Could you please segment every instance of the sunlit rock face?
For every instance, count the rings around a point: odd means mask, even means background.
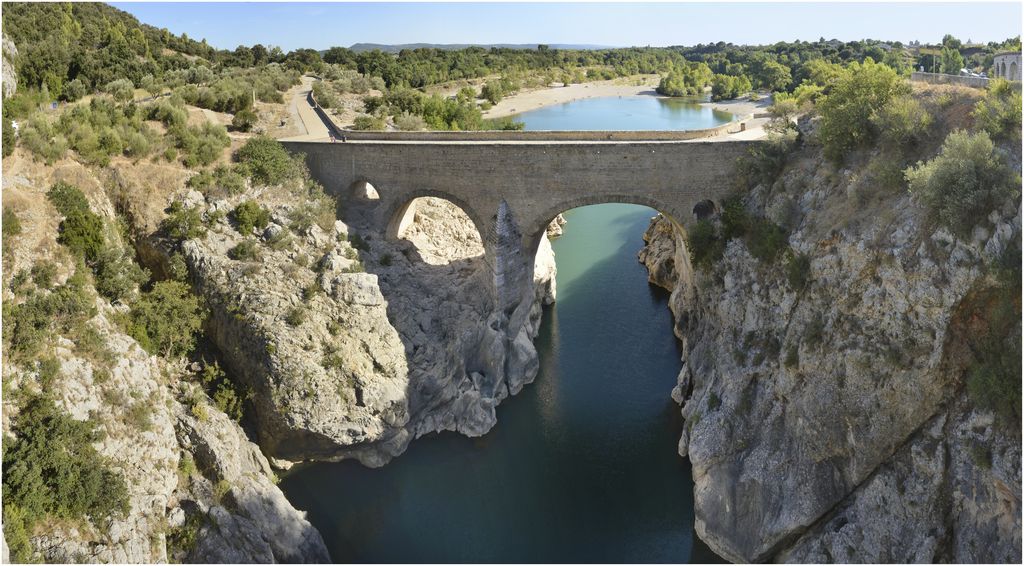
[[[901,192],[858,208],[853,221],[840,224],[834,219],[851,215],[846,179],[828,176],[829,167],[811,150],[803,151],[772,187],[758,186],[743,200],[749,214],[772,217],[783,210],[791,228],[788,246],[810,258],[809,283],[798,290],[787,276],[784,258],[768,263],[754,258],[741,240],[729,241],[721,258],[710,269],[690,267],[684,232],[663,217],[652,222],[640,258],[649,268],[651,281],[670,290],[677,334],[684,344],[683,368],[673,397],[682,403],[686,423],[679,452],[691,460],[695,485],[696,531],[717,553],[734,561],[851,562],[1016,562],[1021,559],[1020,436],[968,401],[964,381],[971,319],[978,325],[978,293],[991,285],[987,265],[1020,237],[1020,204],[1011,201],[994,211],[966,241],[925,221],[925,213],[911,195]]]

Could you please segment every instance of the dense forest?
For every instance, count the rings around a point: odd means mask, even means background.
[[[235,126],[246,131],[257,121],[251,110],[254,101],[283,103],[283,93],[298,82],[302,73],[311,73],[323,78],[315,93],[323,106],[332,107],[344,93],[365,95],[365,115],[356,120],[356,129],[383,129],[389,121],[400,129],[468,129],[517,127],[513,122],[486,122],[480,112],[523,87],[574,83],[646,74],[660,74],[659,92],[673,97],[703,94],[709,86],[714,100],[735,98],[753,90],[793,93],[824,64],[847,65],[869,60],[883,64],[904,76],[917,66],[957,74],[963,66],[978,71],[988,70],[997,51],[1020,49],[1020,37],[984,45],[967,45],[948,34],[938,46],[907,45],[870,40],[845,42],[829,40],[782,42],[764,46],[740,46],[721,42],[709,45],[602,49],[554,49],[542,44],[533,49],[467,47],[462,49],[418,48],[391,53],[378,50],[358,51],[336,46],[324,51],[299,49],[286,53],[276,47],[258,44],[227,50],[139,22],[135,17],[108,5],[93,3],[10,3],[3,12],[4,35],[16,45],[17,94],[4,100],[5,136],[13,140],[9,120],[29,118],[37,109],[54,100],[73,102],[91,93],[105,93],[125,103],[143,97],[175,94],[173,101],[235,115]],[[456,97],[429,96],[425,88],[438,85],[464,86]],[[480,90],[466,86],[471,79],[487,81]],[[69,135],[55,145],[75,145]]]

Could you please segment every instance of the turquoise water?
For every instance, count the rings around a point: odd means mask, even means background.
[[[647,284],[647,272],[635,257],[653,210],[641,206],[606,204],[569,211],[565,235],[554,241],[557,263],[558,302],[546,311],[536,343],[542,365],[536,381],[498,407],[497,426],[483,438],[471,439],[450,432],[416,439],[405,453],[381,469],[367,469],[354,462],[311,465],[287,476],[280,485],[294,506],[309,512],[309,519],[322,532],[335,562],[696,562],[719,561],[694,535],[691,472],[687,461],[676,453],[682,425],[679,408],[669,397],[680,367],[680,350],[673,334],[666,292]]]
[[[701,106],[697,98],[664,98],[646,95],[638,96],[608,97],[583,99],[522,112],[511,118],[525,122],[525,130],[688,130],[709,128],[727,123],[733,119],[732,114]]]

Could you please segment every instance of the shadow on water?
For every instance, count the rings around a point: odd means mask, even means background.
[[[542,365],[537,380],[498,408],[498,425],[483,438],[471,439],[452,433],[430,435],[413,442],[406,453],[381,469],[367,469],[354,462],[310,465],[286,477],[281,484],[290,500],[320,529],[336,562],[720,562],[693,533],[693,487],[689,462],[676,453],[683,424],[678,407],[669,396],[680,367],[680,353],[667,304],[668,293],[647,283],[646,270],[635,258],[653,210],[631,205],[600,205],[571,211],[565,235],[554,242],[558,264],[558,303],[547,309],[536,343]]]

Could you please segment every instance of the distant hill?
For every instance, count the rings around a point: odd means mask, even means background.
[[[379,50],[383,52],[396,53],[404,49],[432,48],[446,50],[457,50],[472,47],[480,47],[488,49],[492,47],[514,49],[536,49],[538,44],[443,44],[421,43],[399,44],[356,43],[351,46],[351,50],[357,52]],[[546,44],[553,49],[580,50],[597,50],[614,48],[609,46],[586,44]]]

